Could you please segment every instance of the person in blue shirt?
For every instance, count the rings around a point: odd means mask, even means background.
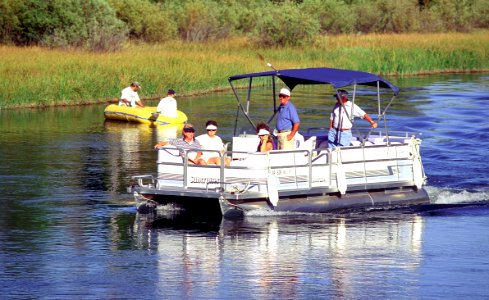
[[[280,150],[295,149],[295,136],[299,129],[300,124],[300,120],[297,111],[295,107],[290,101],[291,95],[289,90],[285,88],[281,88],[279,95],[279,99],[281,104],[278,109],[278,115],[276,125],[278,144],[278,149]]]

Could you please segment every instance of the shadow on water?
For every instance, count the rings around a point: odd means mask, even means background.
[[[145,214],[138,214],[139,220],[144,222],[146,227],[156,229],[160,228],[178,230],[183,230],[188,231],[188,230],[204,232],[215,232],[219,231],[220,225],[223,218],[219,215],[203,215],[191,214],[184,211],[176,211],[158,210]]]
[[[411,213],[417,213],[423,216],[458,216],[462,215],[467,216],[476,216],[489,215],[489,201],[479,201],[481,202],[460,203],[438,204],[427,204],[414,207],[409,209]]]
[[[307,227],[312,226],[335,226],[339,223],[346,221],[350,224],[383,224],[402,221],[408,221],[415,216],[427,217],[434,216],[480,216],[489,214],[489,201],[479,201],[481,202],[438,204],[427,204],[401,207],[388,209],[382,208],[366,210],[354,210],[319,214],[303,213],[278,213],[268,212],[257,215],[249,215],[233,218],[224,218],[219,215],[206,215],[192,214],[182,211],[159,210],[145,214],[137,214],[138,221],[149,229],[167,229],[181,231],[187,231],[214,234],[219,232],[229,235],[260,233],[270,222],[274,222],[283,227],[298,225]]]

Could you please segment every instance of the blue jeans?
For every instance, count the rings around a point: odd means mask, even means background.
[[[345,146],[349,146],[351,142],[352,138],[352,134],[351,130],[341,132],[333,128],[331,128],[328,133],[328,148],[332,149],[330,148]]]

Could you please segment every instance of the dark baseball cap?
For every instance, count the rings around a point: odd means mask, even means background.
[[[348,97],[348,92],[346,90],[342,89],[339,90],[338,89],[336,94],[334,94],[334,96],[337,100],[338,98],[339,97],[344,97],[342,96]]]

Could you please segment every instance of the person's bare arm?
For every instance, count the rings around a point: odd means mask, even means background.
[[[293,127],[290,134],[288,135],[287,136],[287,140],[289,140],[290,141],[295,135],[298,131],[299,129],[300,123],[295,123],[294,122]]]
[[[159,148],[165,146],[169,144],[169,142],[167,141],[163,141],[159,143],[158,143],[153,147],[158,150]]]
[[[364,119],[368,121],[371,125],[372,128],[377,128],[378,124],[374,121],[373,120],[368,114],[365,114],[363,118]]]

